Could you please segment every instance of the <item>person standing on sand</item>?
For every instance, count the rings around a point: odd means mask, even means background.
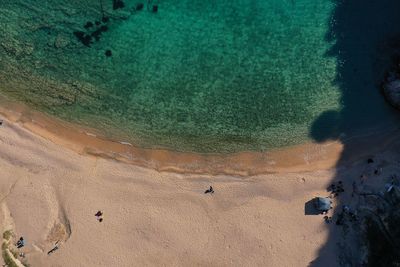
[[[99,217],[103,215],[104,214],[100,211],[99,211],[94,215],[97,217]]]
[[[24,241],[23,237],[20,237],[20,238],[17,242],[16,244],[17,248],[21,248],[25,245],[25,241]]]

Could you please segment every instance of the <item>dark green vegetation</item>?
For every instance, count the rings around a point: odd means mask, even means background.
[[[3,239],[8,240],[12,237],[12,231],[10,230],[6,230],[8,231],[3,232]]]
[[[9,267],[18,267],[18,266],[13,260],[8,253],[4,250],[2,252],[3,259],[5,263]]]
[[[8,231],[3,232],[3,240],[4,238],[2,245],[2,256],[4,261],[7,266],[12,267],[17,267],[17,265],[7,252],[6,249],[8,249],[9,245],[8,245],[12,236],[12,231],[10,230],[6,230]],[[15,256],[13,257],[17,257],[17,252],[13,250],[10,250],[10,252]]]

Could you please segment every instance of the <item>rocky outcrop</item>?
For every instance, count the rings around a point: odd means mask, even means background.
[[[389,103],[398,109],[400,109],[400,76],[395,73],[390,73],[387,78],[383,86],[383,92],[385,96],[385,97]]]

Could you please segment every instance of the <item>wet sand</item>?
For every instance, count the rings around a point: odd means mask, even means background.
[[[0,114],[30,131],[55,143],[73,150],[82,155],[90,155],[115,160],[161,171],[167,171],[179,173],[198,174],[224,174],[240,176],[245,176],[270,173],[281,173],[323,170],[335,167],[343,149],[343,144],[338,141],[329,141],[321,143],[315,143],[311,142],[282,149],[276,149],[264,152],[255,152],[251,151],[228,154],[205,154],[181,152],[162,149],[152,149],[140,148],[126,142],[109,140],[103,137],[98,131],[69,123],[39,112],[34,111],[23,105],[0,99]],[[399,135],[399,129],[391,129],[380,133],[367,132],[363,136],[353,137],[353,153],[346,152],[349,162],[354,161],[370,153],[380,151]]]
[[[309,171],[327,169],[334,167],[342,151],[341,143],[332,141],[319,144],[315,143],[309,143],[282,149],[277,149],[265,152],[244,152],[228,154],[206,154],[179,152],[162,149],[150,149],[140,148],[126,142],[107,140],[98,131],[69,123],[32,110],[25,106],[1,99],[0,114],[30,131],[55,143],[69,148],[82,155],[89,155],[116,160],[162,171],[170,171],[178,173],[217,174],[224,174],[244,176],[268,173]]]

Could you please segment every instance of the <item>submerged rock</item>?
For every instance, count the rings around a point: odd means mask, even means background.
[[[113,10],[121,9],[125,7],[125,3],[121,0],[113,0]]]
[[[390,73],[383,86],[383,92],[385,96],[385,97],[390,104],[398,109],[400,109],[400,77],[393,73]]]
[[[74,34],[81,43],[86,46],[90,47],[90,46],[92,42],[92,36],[89,35],[84,33],[83,31],[75,31]]]
[[[136,11],[139,11],[143,9],[144,8],[144,4],[142,3],[138,3],[135,8]]]
[[[67,37],[60,34],[58,34],[54,41],[54,47],[59,48],[63,48],[69,45],[70,41],[71,40]]]
[[[85,29],[88,29],[94,26],[94,24],[92,22],[88,21],[84,26]]]

